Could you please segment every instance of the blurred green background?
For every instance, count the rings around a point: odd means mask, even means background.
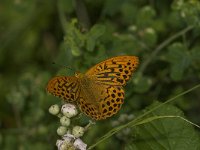
[[[49,106],[56,103],[60,103],[59,99],[48,95],[45,90],[48,80],[57,75],[73,75],[74,72],[59,66],[66,66],[74,70],[83,72],[95,64],[112,56],[125,55],[134,55],[140,57],[140,63],[139,67],[126,87],[126,99],[121,111],[115,116],[103,121],[98,122],[93,128],[86,133],[83,139],[88,145],[93,144],[100,136],[104,134],[112,128],[113,121],[118,119],[121,114],[138,114],[143,109],[155,100],[164,101],[200,83],[200,2],[196,0],[115,0],[42,0],[1,0],[0,3],[0,148],[7,150],[17,149],[21,150],[34,149],[43,150],[48,149],[56,149],[55,144],[58,137],[55,131],[59,125],[58,119],[48,113]],[[200,90],[198,89],[176,100],[174,104],[183,111],[187,118],[197,124],[200,124]],[[122,149],[127,141],[114,135],[110,142],[106,142],[99,145],[97,149],[107,149],[109,148]],[[52,62],[54,62],[60,65],[53,65]]]

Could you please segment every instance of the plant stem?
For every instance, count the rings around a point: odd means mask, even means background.
[[[64,34],[66,32],[66,28],[67,22],[64,14],[64,10],[63,10],[61,2],[58,0],[57,2],[57,6],[59,17]]]
[[[89,29],[91,25],[89,16],[85,5],[83,0],[75,0],[75,9],[77,16],[78,19],[81,26],[85,28],[86,30],[90,30]]]
[[[151,54],[141,66],[139,70],[139,72],[143,73],[146,68],[152,60],[160,51],[174,40],[180,36],[184,34],[194,28],[194,26],[188,26],[188,27],[180,31],[167,39],[159,45],[158,46]]]

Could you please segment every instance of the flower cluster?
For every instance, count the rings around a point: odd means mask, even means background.
[[[49,108],[49,112],[53,115],[57,115],[60,119],[60,124],[62,125],[58,127],[57,132],[58,135],[62,136],[62,138],[57,140],[56,145],[58,148],[58,150],[86,150],[87,144],[86,144],[79,138],[81,137],[85,134],[84,133],[92,123],[91,122],[85,127],[77,126],[72,126],[71,123],[71,118],[76,116],[78,113],[78,111],[75,105],[67,103],[69,104],[66,104],[62,105],[61,110],[60,107],[57,105],[53,105]]]
[[[62,139],[57,140],[56,145],[58,148],[58,150],[78,150],[76,149],[81,150],[86,150],[87,144],[84,143],[80,138],[76,138],[74,135],[70,134],[64,134],[66,135],[62,136]]]

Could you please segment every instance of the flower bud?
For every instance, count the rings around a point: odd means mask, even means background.
[[[49,112],[49,113],[53,115],[57,115],[59,113],[60,109],[58,105],[56,104],[51,106],[50,105]]]
[[[67,127],[63,126],[59,126],[61,127],[58,127],[57,132],[58,135],[62,136],[67,133]]]
[[[74,128],[73,126],[72,133],[76,138],[83,136],[85,130],[84,127],[79,126],[75,126]]]
[[[69,126],[70,124],[70,119],[68,117],[64,116],[63,115],[60,119],[60,122],[62,126]]]

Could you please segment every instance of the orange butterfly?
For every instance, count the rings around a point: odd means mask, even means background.
[[[84,74],[80,73],[76,73],[75,76],[58,76],[53,78],[48,82],[47,89],[48,92],[63,99],[63,100],[67,102],[72,103],[76,102],[82,112],[83,112],[87,115],[96,120],[101,120],[111,116],[117,113],[120,109],[124,101],[124,91],[123,87],[130,78],[132,74],[138,65],[139,61],[138,57],[134,56],[118,56],[106,60],[101,62],[97,64],[91,68]]]

